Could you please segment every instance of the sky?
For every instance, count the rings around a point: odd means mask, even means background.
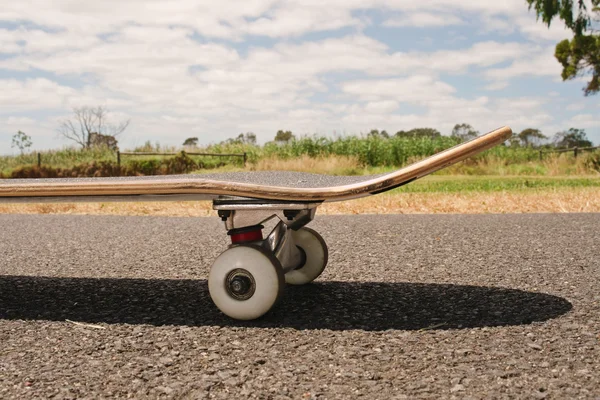
[[[478,0],[313,0],[291,1],[261,0],[222,1],[180,0],[106,0],[95,2],[75,0],[23,0],[4,3],[0,9],[0,154],[12,154],[11,137],[20,129],[32,137],[34,150],[58,148],[73,144],[58,134],[59,123],[72,117],[75,106],[106,106],[113,124],[128,119],[132,122],[119,139],[121,149],[130,149],[147,141],[178,146],[188,137],[198,137],[200,145],[215,143],[248,131],[255,133],[260,144],[273,139],[277,130],[290,130],[296,135],[353,135],[377,129],[392,133],[417,127],[433,127],[448,135],[456,123],[468,123],[482,133],[507,125],[517,132],[526,128],[538,128],[548,136],[572,127],[586,130],[589,139],[600,145],[600,96],[583,96],[584,79],[562,82],[561,67],[553,56],[555,43],[572,36],[559,19],[548,29],[528,8],[525,0],[482,1]]]

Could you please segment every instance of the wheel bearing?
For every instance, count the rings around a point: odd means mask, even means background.
[[[245,269],[237,268],[228,273],[225,279],[225,288],[229,296],[237,300],[242,301],[250,299],[254,295],[256,288],[256,283],[252,274]]]

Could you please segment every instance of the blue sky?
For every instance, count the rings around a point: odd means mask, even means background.
[[[36,150],[72,145],[56,133],[60,122],[71,117],[73,107],[101,105],[109,109],[113,124],[130,118],[131,124],[120,138],[121,148],[130,148],[148,141],[179,146],[187,137],[196,136],[201,144],[214,143],[251,130],[262,143],[273,138],[278,129],[292,130],[296,135],[360,134],[375,128],[392,132],[419,127],[433,127],[448,135],[455,123],[469,123],[482,133],[507,124],[517,131],[537,127],[549,136],[571,127],[585,129],[590,139],[600,145],[600,96],[583,97],[584,80],[562,82],[560,66],[553,56],[555,43],[571,36],[559,20],[548,29],[528,10],[525,0],[490,2],[475,0],[379,0],[284,1],[264,0],[205,2],[195,0],[155,1],[108,0],[93,3],[70,0],[9,2],[0,9],[0,154],[11,154],[10,137],[20,129],[31,136]]]

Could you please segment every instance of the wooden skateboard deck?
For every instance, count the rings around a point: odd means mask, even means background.
[[[512,133],[510,128],[503,127],[393,172],[381,175],[345,177],[287,172],[247,172],[220,174],[205,174],[106,178],[10,179],[0,181],[0,202],[117,201],[145,201],[213,199],[224,195],[263,199],[274,201],[294,201],[315,202],[347,200],[381,193],[408,183],[495,146],[509,139]]]

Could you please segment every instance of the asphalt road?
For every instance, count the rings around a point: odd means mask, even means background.
[[[600,214],[408,216],[399,215],[319,217],[310,225],[324,236],[330,247],[330,265],[317,283],[303,287],[288,287],[280,306],[259,321],[241,323],[220,315],[209,299],[206,280],[211,262],[228,243],[218,218],[163,218],[145,217],[0,215],[0,398],[244,398],[454,398],[600,398]]]

